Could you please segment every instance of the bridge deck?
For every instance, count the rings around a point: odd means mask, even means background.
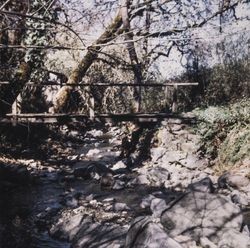
[[[85,114],[72,114],[58,113],[54,114],[46,113],[24,113],[15,115],[13,114],[8,114],[4,117],[0,117],[0,123],[54,123],[77,122],[81,122],[90,120],[95,121],[116,122],[127,121],[150,122],[155,122],[160,121],[166,119],[180,119],[184,122],[195,122],[194,116],[179,115],[172,113],[130,113],[114,114],[110,113],[104,114],[98,114],[91,118]]]

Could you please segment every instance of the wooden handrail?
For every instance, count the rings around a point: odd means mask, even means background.
[[[139,86],[144,87],[156,87],[173,86],[177,85],[178,86],[196,86],[200,83],[196,82],[192,82],[172,83],[147,83],[143,84],[125,83],[93,83],[95,84],[90,83],[86,83],[70,84],[60,84],[52,82],[45,83],[41,84],[37,84],[30,82],[31,83],[27,83],[24,85],[39,86],[66,86],[85,87],[93,86],[108,87],[112,86],[115,87],[127,87],[131,86],[135,87]],[[0,82],[0,85],[3,85],[10,84],[10,82]]]

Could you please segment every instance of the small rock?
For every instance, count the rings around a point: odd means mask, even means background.
[[[112,170],[124,169],[128,167],[127,166],[123,161],[118,161],[117,163],[112,166]]]
[[[183,129],[183,125],[181,124],[172,124],[170,128],[172,132],[173,131],[179,131]]]
[[[205,173],[209,175],[213,175],[214,174],[214,170],[210,168],[206,168],[204,171]]]
[[[101,152],[99,149],[95,148],[96,149],[90,149],[86,155],[88,157],[93,157],[97,155]]]
[[[80,135],[78,131],[70,131],[68,134],[73,137],[78,137]]]
[[[231,187],[241,189],[239,188],[248,187],[246,186],[250,185],[250,180],[247,178],[243,176],[239,175],[233,175],[228,172],[226,172],[226,173],[219,177],[218,180],[218,184],[219,188],[228,188],[228,186]]]
[[[217,245],[216,245],[212,242],[206,237],[201,237],[200,239],[200,243],[202,247],[209,248],[218,248]]]
[[[89,202],[89,206],[90,205],[94,207],[97,207],[98,205],[98,204],[97,200],[92,200]]]
[[[162,167],[156,167],[151,169],[146,172],[147,178],[149,180],[150,184],[156,186],[160,186],[164,184],[164,183],[170,179],[170,174],[168,170]]]
[[[143,198],[140,204],[140,207],[144,209],[145,208],[150,207],[151,203],[153,199],[155,199],[157,198],[153,195],[152,194],[148,195],[148,196]]]
[[[54,172],[56,170],[52,167],[48,167],[47,169],[49,173]]]
[[[208,161],[205,159],[202,160],[198,158],[196,154],[188,154],[188,155],[185,159],[184,158],[181,162],[182,165],[187,168],[191,170],[197,169],[197,168],[201,169],[205,169],[208,165]]]
[[[150,182],[147,178],[147,176],[145,175],[139,175],[139,176],[131,181],[132,186],[134,183],[134,185],[139,184],[137,185],[149,184]]]
[[[103,175],[100,180],[100,186],[106,188],[111,188],[114,184],[114,178],[112,174],[110,173],[106,173],[108,174]]]
[[[151,200],[150,208],[153,213],[153,217],[157,218],[161,216],[161,214],[167,207],[167,205],[164,199],[156,198]]]
[[[114,203],[113,206],[113,210],[118,212],[126,210],[130,210],[130,208],[126,205],[128,204],[122,203]]]
[[[120,180],[116,180],[113,186],[113,189],[116,190],[120,190],[125,188],[125,182]]]
[[[214,191],[214,187],[212,181],[209,177],[207,177],[197,182],[190,184],[188,188],[189,189],[192,191],[205,192],[213,193]]]
[[[161,158],[163,157],[166,152],[166,149],[162,147],[158,147],[156,148],[151,148],[151,156],[152,162],[156,162],[157,161]]]
[[[97,163],[91,163],[88,165],[83,167],[75,168],[73,173],[75,177],[80,177],[87,180],[90,179],[94,179],[99,180],[103,174],[104,175],[108,174],[113,171],[107,168],[104,164],[96,162]]]
[[[175,239],[175,240],[182,245],[183,248],[201,248],[197,246],[196,247],[196,242],[191,238],[187,236],[183,235],[179,235],[173,238]],[[208,248],[207,246],[206,248]]]
[[[85,197],[86,202],[87,201],[90,201],[94,199],[96,196],[95,194],[91,194]]]
[[[231,199],[233,203],[238,204],[241,206],[248,206],[250,202],[248,202],[248,199],[246,195],[242,193],[237,190],[233,190],[231,193]]]
[[[90,131],[89,130],[87,134],[89,134],[94,137],[96,138],[102,136],[103,135],[103,131],[94,129]]]
[[[243,176],[239,175],[229,175],[227,179],[228,184],[232,187],[236,188],[240,188],[248,186],[250,184],[250,180],[247,178]]]
[[[68,159],[73,161],[78,159],[79,157],[79,155],[74,155],[66,157],[68,158]]]
[[[72,143],[68,141],[66,144],[66,146],[71,147],[74,145]]]
[[[110,197],[112,198],[107,198],[102,201],[104,203],[112,203],[116,201],[115,198],[114,198]]]
[[[75,197],[71,197],[67,199],[66,200],[65,205],[68,207],[72,207],[73,208],[77,207],[78,203],[77,199],[73,198]]]
[[[250,244],[250,237],[246,235],[235,230],[230,230],[226,232],[221,236],[221,239],[219,243],[218,242],[218,247],[226,247],[249,248]]]

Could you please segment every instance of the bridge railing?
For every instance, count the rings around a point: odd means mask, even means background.
[[[173,92],[172,111],[174,114],[177,110],[178,106],[178,86],[196,86],[199,84],[196,82],[177,82],[155,83],[145,83],[141,84],[129,83],[87,83],[81,82],[77,84],[71,84],[51,82],[41,84],[37,84],[32,82],[28,82],[25,86],[27,85],[40,87],[55,86],[61,86],[59,87],[65,86],[80,87],[80,88],[93,86],[100,87],[161,87],[159,88],[166,87],[172,87],[174,88]],[[12,122],[14,123],[18,121],[18,118],[31,118],[33,114],[34,118],[48,118],[49,115],[45,113],[29,113],[21,114],[21,106],[22,98],[20,93],[17,97],[12,105],[12,112],[6,115],[7,116],[12,118]],[[88,116],[80,114],[78,116],[85,117],[92,119],[96,118],[95,107],[95,100],[93,96],[90,96],[90,103],[89,112]],[[10,84],[9,82],[0,82],[0,86],[3,85]],[[140,115],[144,116],[150,115],[150,113],[145,113]],[[140,108],[141,102],[139,99],[139,110]],[[99,116],[104,116],[108,114],[103,114]],[[63,113],[62,115],[67,115],[67,113]],[[56,114],[53,116],[57,116],[61,115]],[[75,113],[73,116],[77,116]],[[141,96],[138,98],[141,99]]]

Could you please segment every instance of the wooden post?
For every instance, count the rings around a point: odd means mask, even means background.
[[[87,90],[89,97],[89,104],[88,102],[89,108],[89,117],[92,121],[94,119],[95,115],[95,100],[92,94],[91,95],[91,90],[89,86],[88,85]]]
[[[174,87],[173,96],[172,111],[172,112],[176,113],[174,112],[177,112],[178,108],[178,84],[175,84]]]
[[[90,96],[90,100],[89,115],[91,120],[93,120],[95,116],[95,101],[93,96]]]
[[[142,96],[142,89],[140,85],[139,88],[138,92],[139,96],[137,97],[139,97],[138,102],[138,111],[140,114],[141,110]]]
[[[12,109],[13,121],[13,126],[16,126],[17,122],[17,115],[21,113],[21,107],[22,97],[20,92],[12,105]]]

